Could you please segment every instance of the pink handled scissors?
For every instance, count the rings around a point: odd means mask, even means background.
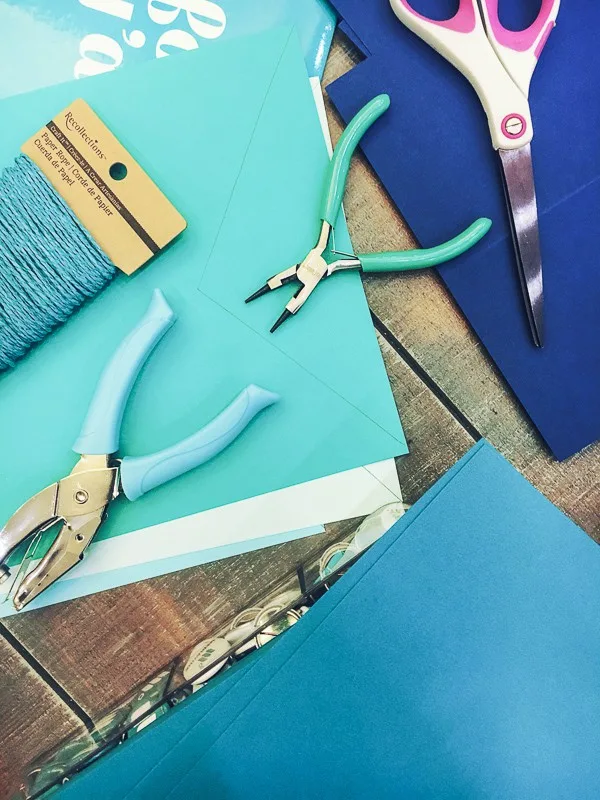
[[[437,51],[466,77],[475,89],[487,115],[493,145],[499,154],[520,279],[533,338],[536,345],[542,348],[544,339],[543,316],[543,283],[537,207],[530,146],[533,130],[528,98],[530,83],[541,53],[555,24],[561,0],[541,0],[541,8],[537,18],[527,30],[516,32],[504,28],[499,20],[498,0],[460,0],[458,11],[452,19],[441,21],[428,19],[414,10],[407,0],[389,0],[399,20]]]

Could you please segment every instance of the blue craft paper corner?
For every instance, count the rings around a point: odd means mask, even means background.
[[[366,4],[358,0],[333,0],[336,10],[374,55],[327,88],[334,103],[346,121],[372,96],[386,91],[393,101],[390,110],[363,140],[362,149],[422,246],[432,246],[458,232],[480,215],[493,219],[492,232],[472,251],[439,270],[444,281],[555,457],[562,461],[600,438],[600,277],[597,236],[600,207],[600,149],[596,146],[600,124],[600,54],[596,34],[600,21],[600,5],[578,0],[562,3],[557,22],[533,78],[530,96],[535,133],[532,145],[543,255],[546,343],[542,351],[533,345],[522,299],[503,194],[498,159],[491,146],[486,117],[473,89],[462,75],[397,20],[386,0]],[[526,4],[508,0],[502,4],[504,23],[517,29],[528,22]]]

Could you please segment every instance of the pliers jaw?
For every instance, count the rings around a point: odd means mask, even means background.
[[[300,308],[304,305],[321,280],[329,275],[329,266],[324,257],[329,241],[332,228],[328,222],[323,220],[318,242],[301,263],[276,274],[268,280],[266,284],[245,300],[246,304],[292,281],[297,281],[302,285],[287,304],[283,312],[269,331],[273,334],[287,319],[297,313]]]
[[[258,298],[288,283],[293,282],[296,278],[298,267],[300,265],[295,265],[273,276],[260,288],[246,299],[244,303],[249,303]]]
[[[326,276],[327,272],[327,264],[318,246],[310,251],[302,263],[298,265],[295,271],[295,279],[301,284],[300,287],[287,304],[283,312],[270,330],[271,333],[278,329],[289,317],[297,313],[306,302],[322,278]]]
[[[83,456],[70,475],[44,489],[19,508],[0,531],[0,582],[6,581],[11,574],[6,562],[18,544],[62,522],[61,530],[52,545],[36,567],[24,576],[15,590],[13,601],[16,609],[20,610],[81,560],[84,552],[104,519],[108,505],[118,492],[118,468],[110,465],[108,456]]]

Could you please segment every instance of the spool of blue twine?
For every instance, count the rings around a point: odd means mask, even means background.
[[[88,299],[96,295],[115,275],[116,268],[34,163],[26,155],[19,155],[11,166],[5,168],[0,177],[0,373],[8,369],[55,328],[66,321],[72,313]]]

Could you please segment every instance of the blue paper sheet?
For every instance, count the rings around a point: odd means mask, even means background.
[[[358,274],[341,276],[323,286],[299,316],[272,337],[267,331],[286,301],[286,290],[248,306],[243,299],[270,275],[293,262],[312,245],[319,228],[318,210],[328,155],[295,31],[284,28],[164,60],[152,61],[88,81],[62,85],[4,100],[0,114],[12,122],[0,135],[0,164],[10,163],[22,142],[77,96],[83,96],[151,175],[188,221],[188,231],[133,278],[121,276],[0,380],[0,439],[4,453],[0,515],[3,524],[23,501],[70,470],[76,460],[71,450],[101,370],[118,343],[146,309],[153,287],[161,287],[179,319],[153,354],[135,386],[124,420],[121,455],[152,452],[185,437],[211,419],[248,383],[257,383],[279,393],[282,401],[258,417],[241,437],[217,459],[134,502],[117,499],[98,537],[113,536],[405,453],[406,445]],[[351,246],[341,216],[337,232],[344,250]]]
[[[337,29],[344,33],[361,53],[366,56],[371,55],[370,51],[364,43],[358,36],[354,30],[350,27],[346,20],[341,19],[338,24]]]
[[[0,99],[86,75],[92,75],[197,47],[210,48],[213,42],[264,31],[283,25],[296,25],[310,76],[322,76],[335,26],[335,15],[326,0],[261,0],[260,4],[239,0],[188,0],[184,2],[135,2],[131,0],[3,0],[0,4]]]
[[[600,5],[582,0],[563,2],[557,22],[533,79],[530,96],[535,130],[532,148],[539,207],[545,286],[546,346],[541,352],[533,346],[520,290],[497,159],[490,142],[486,118],[475,93],[465,78],[398,21],[386,0],[334,0],[339,14],[374,55],[329,87],[330,95],[346,121],[374,94],[389,92],[393,106],[364,139],[364,152],[422,245],[431,246],[453,235],[479,216],[491,216],[495,226],[480,246],[440,271],[446,284],[557,459],[565,459],[600,437],[600,276],[597,234],[600,211],[600,49],[596,38],[600,23]],[[536,4],[507,0],[500,4],[506,26],[517,28],[530,22]],[[424,13],[452,14],[453,3],[416,1],[413,5]]]
[[[595,733],[600,715],[600,621],[598,617],[600,553],[598,546],[527,482],[487,442],[480,442],[405,515],[298,624],[240,675],[177,710],[145,738],[143,734],[72,783],[64,797],[100,797],[99,787],[111,787],[102,800],[136,800],[151,796],[170,798],[192,795],[201,785],[211,798],[245,798],[251,785],[253,795],[272,799],[326,796],[356,798],[456,798],[520,800],[526,796],[554,800],[597,797],[600,787]],[[131,782],[126,774],[137,753],[151,769]],[[182,733],[168,751],[160,745],[172,725]],[[120,774],[127,789],[118,788]]]
[[[329,591],[294,628],[268,645],[268,659],[256,657],[266,654],[266,647],[247,658],[235,669],[223,673],[208,685],[208,691],[194,695],[183,705],[176,707],[175,712],[160,718],[156,724],[143,730],[134,740],[108,755],[63,789],[64,798],[84,798],[90,800],[145,800],[149,793],[159,796],[167,793],[180,774],[193,766],[194,762],[235,719],[248,703],[277,672],[304,641],[338,605],[395,539],[393,529],[370,549],[336,586],[334,591]],[[476,448],[433,486],[427,496],[429,501],[438,494]]]

